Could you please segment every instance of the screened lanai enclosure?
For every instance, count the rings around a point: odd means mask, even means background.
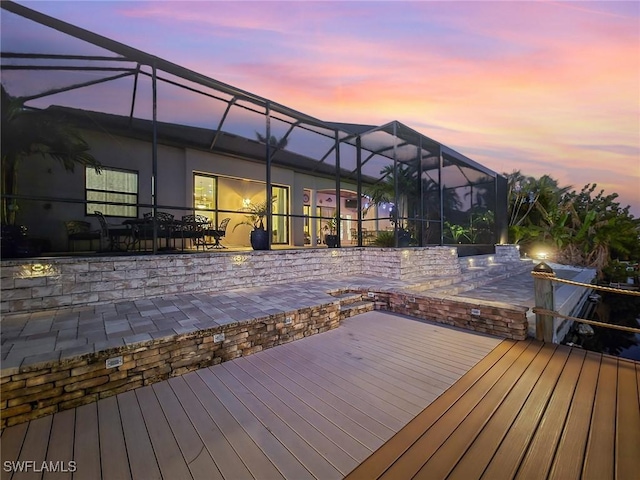
[[[79,252],[157,252],[161,250],[212,250],[218,248],[250,248],[255,231],[265,231],[263,244],[253,248],[398,247],[456,245],[461,253],[489,253],[495,244],[506,242],[506,179],[491,170],[399,122],[376,126],[324,121],[14,3],[2,1],[2,192],[3,256]]]

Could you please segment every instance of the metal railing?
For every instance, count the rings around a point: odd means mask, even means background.
[[[555,310],[553,288],[553,282],[577,286],[593,290],[635,296],[640,296],[640,291],[581,283],[570,280],[558,278],[552,268],[543,262],[536,266],[531,273],[534,279],[535,306],[532,311],[536,314],[536,339],[547,342],[553,342],[553,318],[559,318],[586,324],[640,334],[640,328],[631,327],[592,320],[561,314]]]

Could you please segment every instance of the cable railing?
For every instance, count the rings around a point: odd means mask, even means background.
[[[532,311],[536,314],[536,337],[538,341],[553,342],[554,327],[553,322],[554,318],[558,318],[577,322],[599,327],[608,328],[633,333],[640,334],[640,328],[636,328],[593,320],[562,314],[555,310],[553,282],[581,287],[592,290],[640,297],[640,291],[582,283],[566,279],[558,278],[552,268],[543,262],[536,266],[531,273],[534,279],[535,306]]]

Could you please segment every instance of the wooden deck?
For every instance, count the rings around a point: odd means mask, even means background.
[[[550,344],[504,341],[501,345],[350,474],[347,479],[478,479],[638,479],[640,470],[640,363]]]
[[[243,479],[247,478],[270,479],[342,479],[501,343],[499,339],[381,312],[370,312],[346,320],[340,328],[96,402],[5,429],[1,435],[2,480],[26,478],[135,479]],[[16,473],[6,470],[6,462],[16,462],[13,468],[25,467],[25,461],[33,461],[29,472]],[[72,471],[42,474],[42,462],[55,462],[47,465]]]

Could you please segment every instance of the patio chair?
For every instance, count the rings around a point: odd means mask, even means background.
[[[94,211],[95,216],[97,217],[101,227],[101,251],[102,249],[102,239],[106,240],[108,243],[108,249],[111,251],[117,251],[126,250],[129,239],[131,239],[131,229],[120,225],[112,225],[108,224],[103,213],[99,211]]]
[[[351,228],[350,231],[350,238],[351,244],[357,244],[358,242],[358,232],[357,228]]]
[[[93,241],[97,239],[99,243],[98,247],[100,248],[101,234],[101,230],[92,230],[90,222],[75,220],[70,221],[66,221],[65,225],[67,233],[67,238],[68,242],[67,246],[67,250],[72,252],[75,251],[75,242],[82,241],[89,241],[89,250],[93,250]]]
[[[142,219],[136,218],[134,219],[129,219],[124,221],[123,224],[127,225],[130,229],[130,234],[129,249],[139,251],[146,250],[148,242],[153,240],[153,223],[147,219]]]
[[[374,242],[377,236],[377,233],[373,231],[370,231],[366,228],[362,228],[362,232],[363,242],[364,245],[373,245]]]
[[[220,241],[226,234],[226,230],[231,218],[224,218],[220,223],[217,228],[213,228],[205,229],[204,234],[208,237],[212,238],[214,242],[207,242],[206,244],[207,248],[228,248],[223,245],[221,245]]]

